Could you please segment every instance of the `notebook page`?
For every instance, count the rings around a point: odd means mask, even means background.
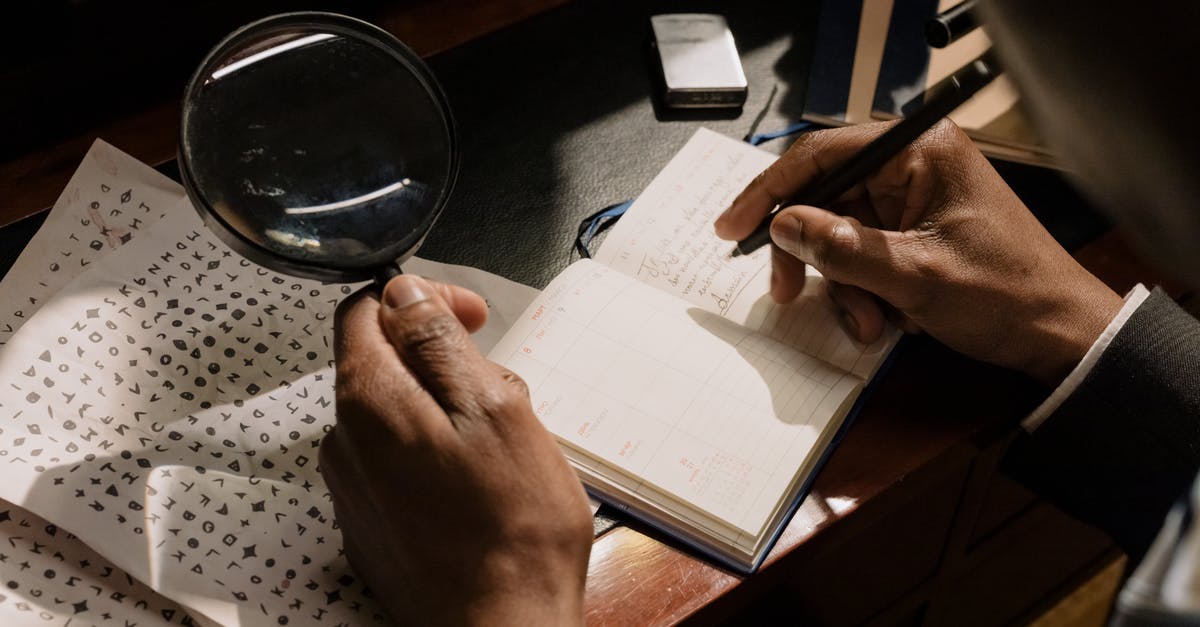
[[[580,260],[557,277],[489,355],[521,375],[529,385],[535,413],[560,441],[644,482],[646,489],[663,491],[746,533],[757,535],[807,458],[820,453],[813,445],[843,402],[862,381],[793,349],[590,260]]]
[[[166,210],[185,196],[182,188],[174,181],[101,140],[96,139],[38,231],[0,282],[0,293],[5,294],[0,310],[0,347],[35,313],[44,301],[75,277],[87,271],[89,265],[129,241],[158,220]]]
[[[733,245],[716,237],[711,224],[751,179],[775,161],[775,155],[701,127],[658,174],[611,230],[594,258],[601,263],[675,295],[708,311],[727,317],[738,313],[742,301],[753,301],[763,294],[769,283],[769,250],[764,248],[748,256],[728,258]]]
[[[851,339],[838,325],[836,311],[825,291],[824,278],[811,267],[807,269],[808,281],[797,300],[787,305],[778,305],[769,297],[770,251],[768,246],[748,256],[729,258],[733,245],[716,237],[711,225],[748,183],[776,159],[775,155],[702,127],[660,172],[611,231],[594,259],[601,263],[716,314],[771,337],[865,379],[870,377],[900,335],[891,327],[880,340],[866,347]]]

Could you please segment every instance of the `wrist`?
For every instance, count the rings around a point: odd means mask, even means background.
[[[1030,328],[1034,336],[1023,342],[1026,353],[1023,364],[1020,369],[1049,387],[1055,387],[1072,371],[1122,308],[1124,299],[1093,276],[1087,273],[1072,289],[1063,289],[1046,299],[1044,306],[1040,307]]]
[[[535,585],[530,589],[511,589],[483,596],[474,600],[467,609],[466,624],[485,626],[510,625],[516,626],[531,625],[553,625],[570,626],[583,625],[583,602],[582,585],[557,587],[550,589]]]
[[[535,625],[580,626],[584,624],[583,618],[582,595],[577,598],[560,598],[563,596],[570,597],[574,595],[561,595],[557,597],[549,597],[525,594],[518,594],[487,599],[473,604],[468,613],[466,624],[484,626],[510,625],[514,626]]]
[[[560,555],[550,559],[544,555],[532,560],[519,551],[504,550],[485,556],[479,564],[478,594],[468,595],[471,600],[464,610],[466,619],[452,622],[483,626],[506,625],[557,625],[570,626],[583,624],[583,594],[587,560],[585,552],[582,561],[575,556]]]

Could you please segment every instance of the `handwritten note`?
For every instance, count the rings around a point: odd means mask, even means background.
[[[747,257],[729,258],[731,244],[717,239],[711,225],[750,180],[774,161],[776,156],[701,128],[649,185],[613,229],[596,256],[596,260],[714,313],[726,316],[743,295],[753,298],[762,294],[761,286],[766,285],[768,253],[765,249]]]
[[[777,305],[769,295],[769,247],[748,256],[731,258],[732,243],[717,238],[711,225],[753,178],[775,161],[775,156],[750,145],[701,128],[642,193],[610,233],[595,257],[597,261],[739,324],[755,330],[863,378],[869,378],[900,334],[890,327],[883,338],[869,346],[860,345],[844,333],[837,324],[837,312],[827,294],[824,279],[816,269],[808,268],[805,289],[792,303]]]

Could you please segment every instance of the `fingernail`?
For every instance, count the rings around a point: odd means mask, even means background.
[[[400,276],[390,281],[385,288],[381,302],[386,306],[393,309],[401,309],[422,302],[431,298],[432,290],[426,281],[418,277],[412,276]]]
[[[770,230],[772,240],[785,251],[792,252],[798,251],[803,224],[797,217],[785,213],[772,220]]]
[[[847,311],[843,311],[840,316],[840,324],[850,337],[856,340],[859,338],[859,329],[857,321],[851,313]]]

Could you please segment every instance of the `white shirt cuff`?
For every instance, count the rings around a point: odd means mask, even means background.
[[[1021,425],[1028,432],[1033,432],[1074,392],[1090,372],[1112,340],[1132,315],[1151,293],[1143,284],[1137,284],[1125,297],[1123,306],[1071,372],[1046,400],[1027,416]]]

